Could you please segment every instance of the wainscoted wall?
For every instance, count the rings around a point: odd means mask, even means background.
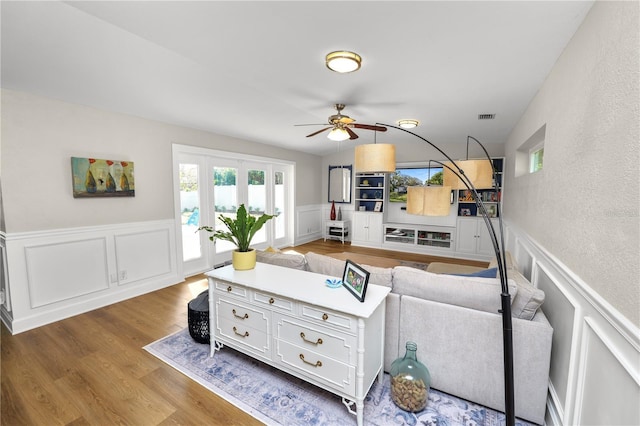
[[[6,300],[1,306],[2,320],[13,333],[17,333],[177,283],[183,280],[177,273],[175,226],[173,219],[139,223],[9,234],[0,239],[8,268],[9,274],[2,287]]]
[[[603,299],[576,275],[525,233],[512,225],[507,223],[505,242],[509,251],[514,255],[520,270],[535,286],[544,290],[546,298],[542,308],[554,329],[550,377],[550,389],[546,423],[557,425],[593,424],[602,425],[640,425],[640,332],[638,328]],[[516,370],[515,374],[527,374]],[[628,277],[636,281],[638,277]]]
[[[309,242],[322,238],[323,216],[323,205],[307,205],[296,207],[296,214],[295,245],[303,244]]]

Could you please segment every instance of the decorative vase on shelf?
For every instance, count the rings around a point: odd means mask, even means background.
[[[406,352],[404,357],[396,359],[392,364],[390,369],[391,383],[391,397],[393,402],[400,408],[409,412],[417,412],[423,410],[427,404],[431,380],[429,371],[426,366],[419,361],[416,356],[417,347],[416,343],[410,341],[406,343]]]
[[[330,219],[332,220],[336,220],[336,214],[335,203],[333,200],[332,203],[330,214]]]
[[[338,221],[342,221],[342,216],[341,207],[338,207],[337,218]]]

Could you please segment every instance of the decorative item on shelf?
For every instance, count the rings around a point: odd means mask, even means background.
[[[237,210],[235,219],[220,214],[219,220],[227,227],[227,231],[221,230],[217,230],[209,226],[200,226],[197,231],[203,230],[213,234],[208,238],[215,244],[217,239],[228,241],[236,245],[237,249],[232,252],[232,263],[235,270],[247,270],[255,268],[256,262],[256,250],[249,247],[252,239],[267,221],[274,217],[273,215],[263,214],[258,218],[248,213],[244,205],[242,203]]]
[[[417,347],[416,343],[409,341],[406,344],[406,352],[404,357],[396,359],[392,364],[389,372],[391,379],[391,399],[397,406],[406,411],[413,412],[417,412],[422,410],[426,407],[428,400],[428,394],[430,389],[431,379],[428,368],[418,360],[416,355]]]
[[[379,190],[375,192],[374,197],[377,199],[382,199],[383,194],[382,191]]]
[[[335,201],[332,201],[331,209],[330,214],[330,219],[332,220],[336,220],[336,216]]]
[[[337,218],[338,221],[342,221],[342,214],[341,207],[338,207]]]
[[[368,195],[365,191],[365,193],[362,193],[361,197],[364,199],[368,199]]]

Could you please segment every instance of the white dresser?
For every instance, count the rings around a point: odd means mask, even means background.
[[[211,355],[226,345],[256,358],[340,396],[350,412],[357,416],[357,425],[363,425],[364,399],[376,377],[382,380],[384,343],[385,299],[391,288],[369,284],[363,304],[343,287],[332,289],[325,285],[327,276],[258,262],[256,268],[248,271],[235,271],[231,265],[208,272],[211,331]]]

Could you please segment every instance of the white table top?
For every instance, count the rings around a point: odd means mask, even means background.
[[[325,285],[326,278],[340,278],[268,264],[258,262],[253,270],[237,271],[230,265],[209,271],[205,275],[210,277],[303,302],[364,318],[368,318],[384,300],[391,289],[387,287],[368,283],[364,302],[360,302],[345,287],[331,288]]]

